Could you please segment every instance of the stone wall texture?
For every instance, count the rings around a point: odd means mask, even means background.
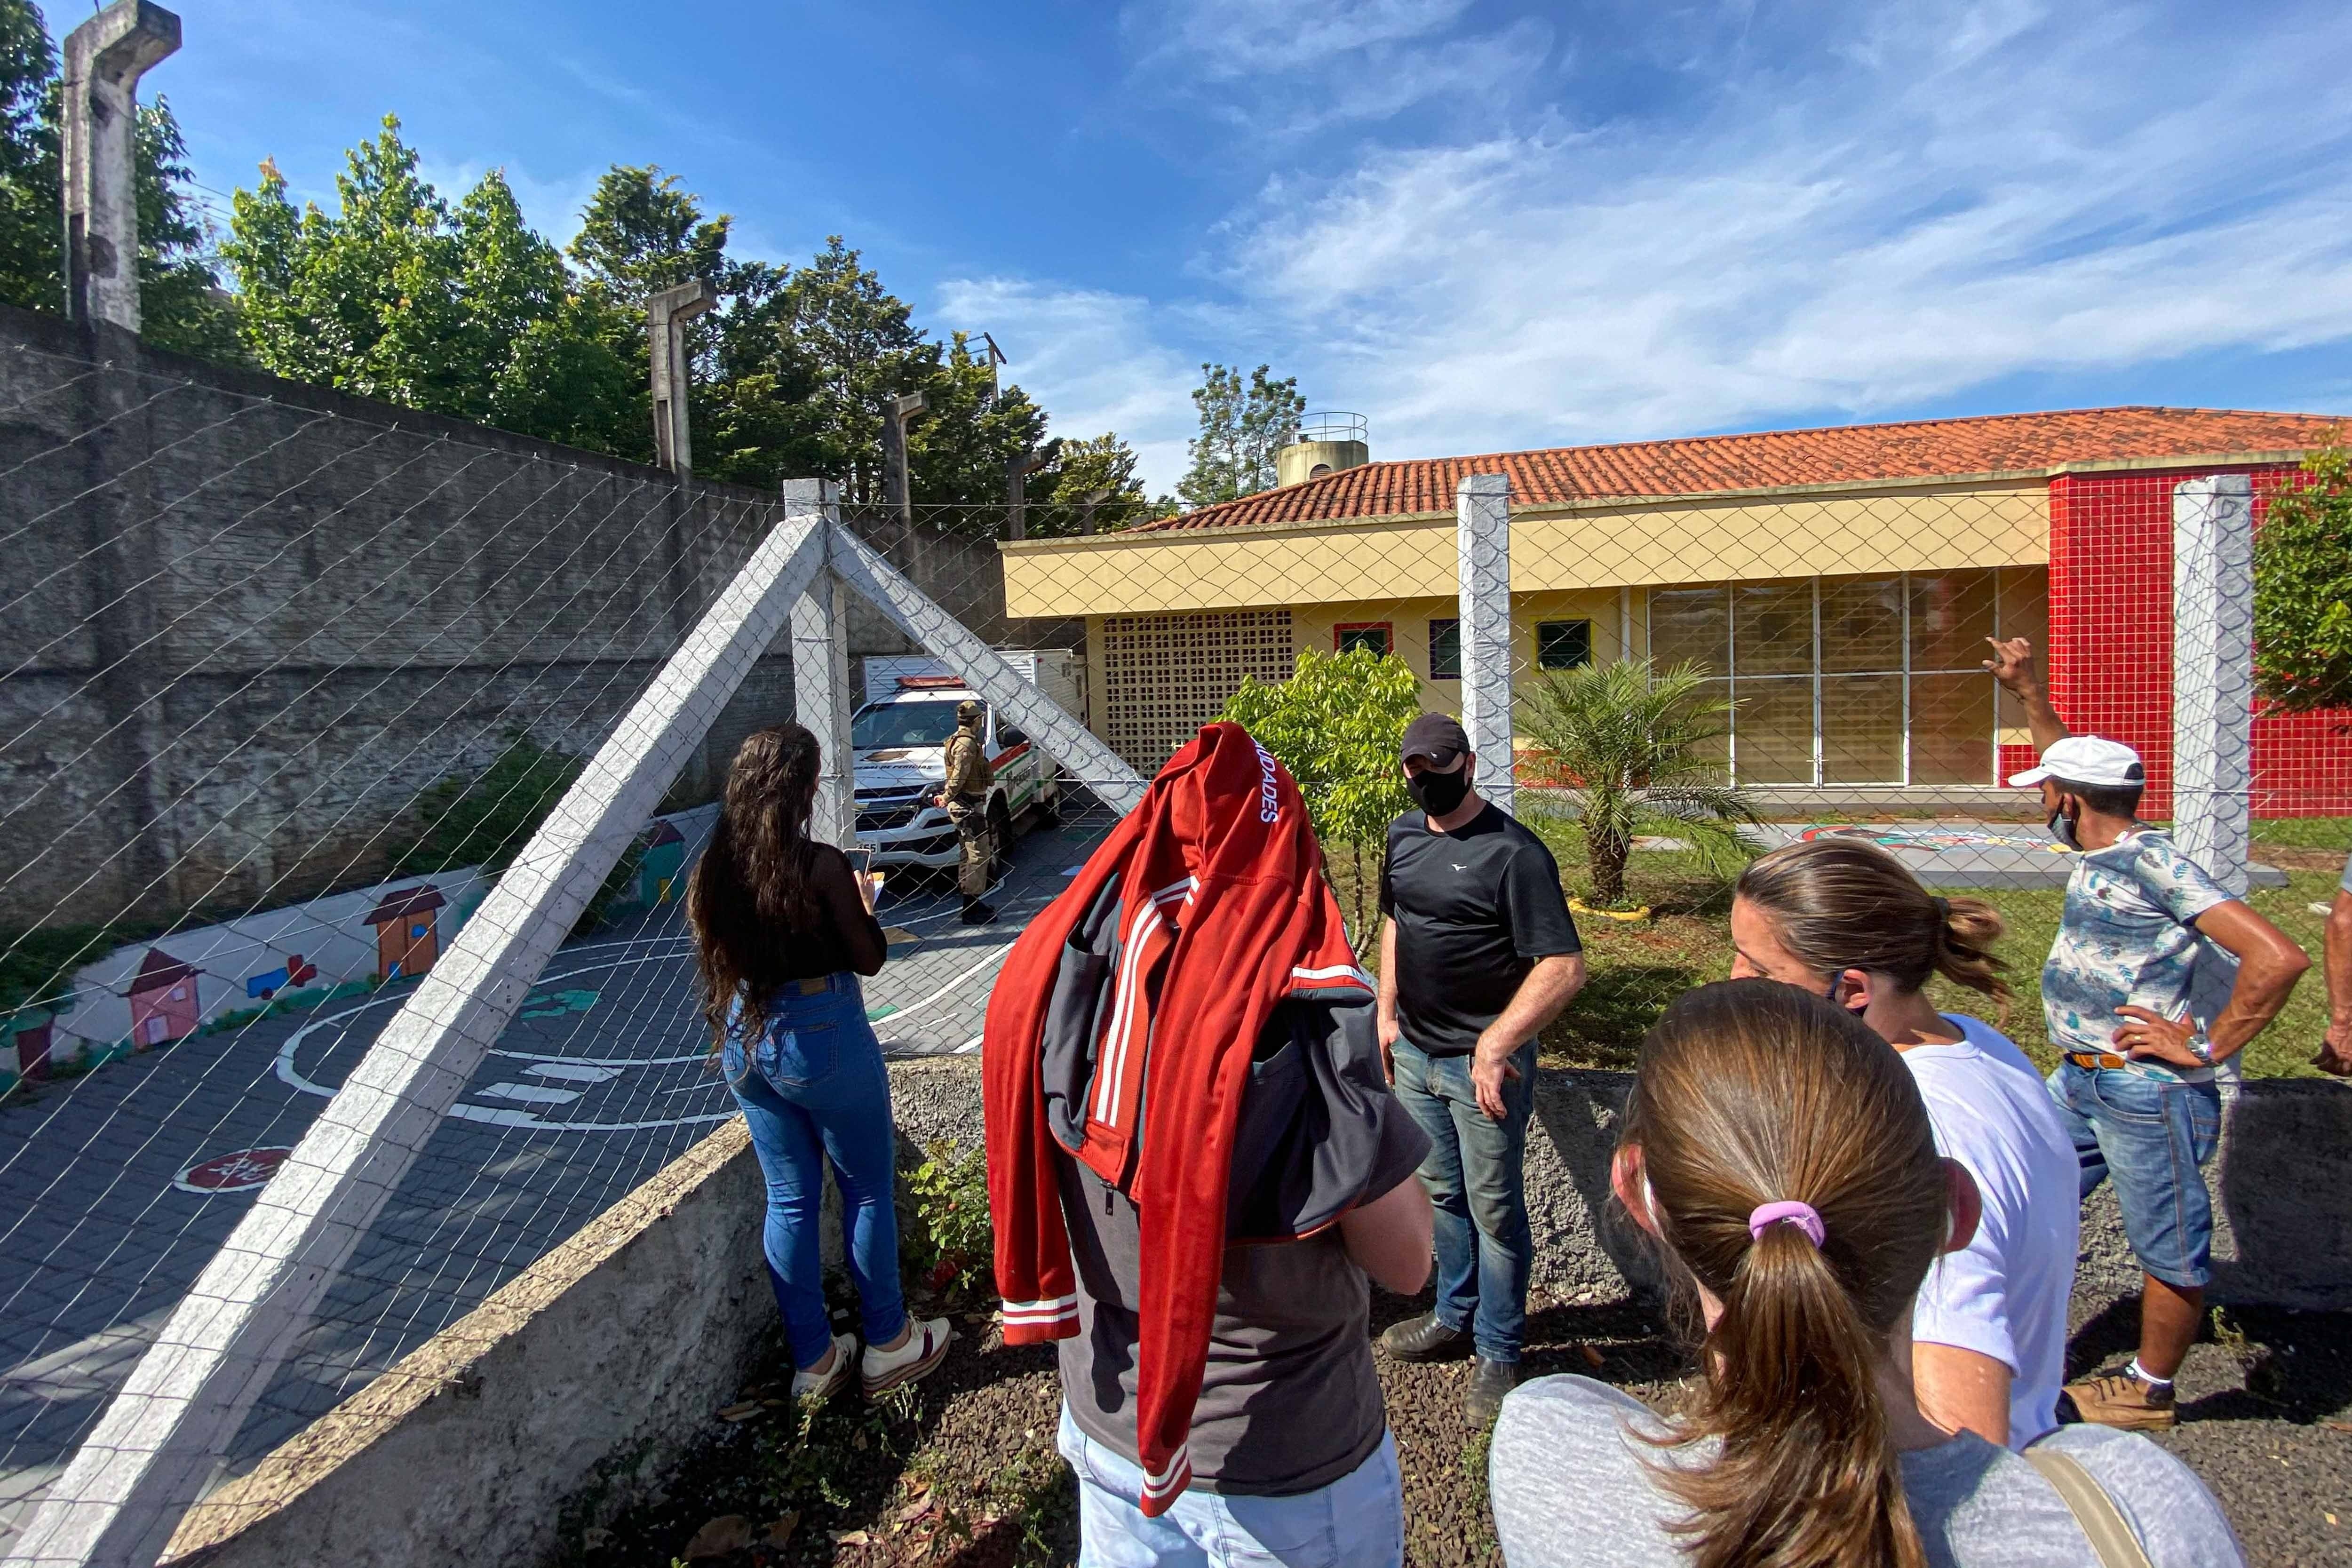
[[[486,764],[513,733],[583,755],[593,749],[782,511],[780,499],[337,393],[154,352],[126,334],[0,307],[0,927],[237,914],[382,879],[425,787]],[[859,533],[992,642],[1009,637],[993,543],[915,525],[851,519]],[[742,734],[792,713],[790,656],[781,645],[748,679],[673,789],[671,809],[710,799]],[[853,653],[905,651],[906,640],[862,602],[851,617]]]

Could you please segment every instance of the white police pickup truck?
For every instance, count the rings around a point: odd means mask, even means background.
[[[852,717],[856,841],[871,852],[875,867],[954,868],[961,851],[949,814],[934,803],[945,781],[944,745],[956,729],[956,708],[963,701],[982,700],[937,658],[870,655],[864,660],[866,700]],[[1017,824],[1052,820],[1057,816],[1065,780],[1059,769],[1019,728],[983,701],[982,742],[995,773],[987,807],[999,858],[1009,853]],[[999,650],[1003,658],[1068,711],[1083,720],[1083,661],[1068,650]]]

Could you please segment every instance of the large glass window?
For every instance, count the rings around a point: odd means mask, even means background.
[[[1759,784],[1872,784],[1980,786],[1996,784],[1996,725],[2022,724],[1981,669],[1986,637],[1996,635],[2047,639],[2047,572],[2036,567],[1862,578],[1805,579],[1664,590],[1649,596],[1650,655],[1661,668],[1693,659],[1729,677],[1708,684],[1738,702],[1729,751],[1736,776]]]

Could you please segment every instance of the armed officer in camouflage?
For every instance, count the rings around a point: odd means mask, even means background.
[[[988,813],[988,794],[994,775],[980,733],[984,710],[978,701],[965,700],[957,706],[958,729],[946,743],[944,788],[937,802],[947,810],[961,841],[958,884],[963,899],[961,920],[966,924],[987,923],[996,912],[983,899],[989,886],[995,847]]]

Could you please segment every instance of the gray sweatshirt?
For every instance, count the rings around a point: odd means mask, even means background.
[[[1651,1479],[1651,1468],[1667,1456],[1685,1463],[1705,1459],[1702,1451],[1660,1449],[1630,1434],[1629,1426],[1656,1436],[1666,1429],[1654,1411],[1617,1389],[1578,1376],[1552,1376],[1525,1384],[1507,1400],[1491,1444],[1489,1484],[1498,1538],[1508,1568],[1677,1568],[1687,1561],[1668,1526],[1684,1509]],[[1930,1563],[1939,1568],[2078,1568],[2097,1559],[2058,1493],[2026,1459],[1965,1432],[1945,1445],[1900,1456],[1906,1495]],[[2098,1481],[2135,1531],[2155,1568],[2242,1568],[2243,1555],[2218,1503],[2189,1468],[2145,1436],[2096,1426],[2069,1425],[2040,1439],[2074,1458]]]

